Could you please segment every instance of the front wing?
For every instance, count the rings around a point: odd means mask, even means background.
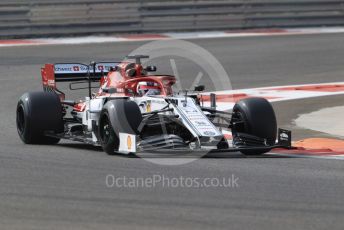
[[[277,148],[290,149],[294,149],[291,144],[291,131],[279,129],[278,134],[278,139],[275,145],[269,146],[270,145],[259,144],[253,145],[249,143],[242,143],[238,146],[230,144],[228,148],[218,148],[215,146],[212,148],[208,146],[198,148],[184,147],[175,143],[177,142],[170,142],[170,140],[161,138],[161,142],[164,142],[165,145],[153,145],[148,148],[141,148],[139,138],[135,135],[124,133],[120,133],[120,143],[119,152],[127,154],[132,153],[136,154],[142,152],[177,152],[181,153],[184,151],[188,153],[191,151],[196,152],[198,151],[203,152],[205,151],[210,153],[223,152],[231,152],[254,151],[267,152]]]

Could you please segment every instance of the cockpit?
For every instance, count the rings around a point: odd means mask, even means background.
[[[157,70],[155,66],[151,66],[143,67],[141,60],[143,58],[148,58],[148,56],[140,55],[126,57],[129,59],[135,59],[135,62],[129,62],[125,61],[118,64],[117,67],[101,80],[101,89],[99,93],[100,95],[107,92],[110,92],[108,89],[115,89],[110,91],[112,92],[115,91],[118,93],[122,93],[126,96],[141,96],[166,95],[170,95],[172,92],[171,86],[175,83],[175,79],[173,76],[161,75],[150,75],[147,73],[154,72]]]

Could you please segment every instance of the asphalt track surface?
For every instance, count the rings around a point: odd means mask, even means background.
[[[108,156],[99,149],[63,141],[57,146],[31,146],[22,144],[17,135],[15,125],[15,109],[17,101],[21,94],[27,91],[41,90],[40,68],[44,62],[88,62],[92,60],[106,60],[119,59],[146,42],[132,42],[128,43],[61,46],[16,47],[0,48],[0,229],[221,229],[344,229],[344,168],[343,161],[316,159],[307,159],[284,157],[244,157],[239,154],[204,158],[182,166],[163,166],[150,163],[142,159],[122,156]],[[343,34],[308,35],[195,40],[191,41],[210,51],[223,65],[230,74],[233,88],[248,88],[262,86],[343,81],[344,77],[344,41]],[[148,178],[158,174],[167,178],[180,177],[202,178],[211,177],[237,177],[239,187],[231,188],[216,187],[208,188],[171,188],[159,186],[152,188],[107,188],[105,178],[109,173],[117,177],[134,177]],[[295,139],[325,135],[319,133],[294,127],[292,121],[299,114],[327,107],[343,105],[344,95],[330,98],[318,98],[278,103],[274,104],[280,126],[293,129]],[[177,62],[179,71],[183,74],[184,85],[190,85],[198,70],[182,62]],[[169,65],[161,63],[160,70],[169,71]],[[211,88],[211,84],[203,79],[206,84]],[[77,97],[83,94],[79,91]]]

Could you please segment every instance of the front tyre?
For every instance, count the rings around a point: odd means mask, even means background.
[[[63,131],[63,121],[62,106],[59,98],[56,93],[48,92],[30,92],[23,95],[18,102],[16,112],[16,121],[17,129],[19,136],[24,143],[29,144],[54,144],[58,143],[60,139],[53,137],[45,136],[45,131],[50,131],[54,133],[59,133]]]
[[[99,122],[99,135],[102,148],[107,154],[112,155],[114,154],[114,151],[118,151],[119,145],[119,139],[117,135],[115,133],[111,124],[111,123],[108,111],[104,110],[101,114],[101,118]]]
[[[277,123],[275,113],[272,106],[266,99],[262,98],[249,98],[238,101],[235,105],[233,109],[232,124],[237,123],[232,129],[233,140],[235,140],[236,136],[240,133],[248,134],[254,136],[264,139],[266,139],[266,143],[268,146],[272,146],[275,144],[277,132]],[[260,155],[269,151],[265,150],[247,150],[241,152],[246,155]]]
[[[111,100],[106,103],[100,115],[99,126],[98,132],[100,141],[102,147],[105,152],[111,155],[118,151],[120,143],[119,137],[119,133],[126,133],[136,135],[138,134],[138,128],[142,120],[142,115],[140,110],[138,106],[135,102],[125,99],[114,99],[116,100]]]

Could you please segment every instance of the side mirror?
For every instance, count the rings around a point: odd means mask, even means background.
[[[199,92],[201,92],[205,90],[205,86],[203,85],[197,85],[199,86],[195,86],[194,91]]]
[[[156,72],[157,71],[157,67],[155,66],[148,66],[144,69],[148,72]]]

